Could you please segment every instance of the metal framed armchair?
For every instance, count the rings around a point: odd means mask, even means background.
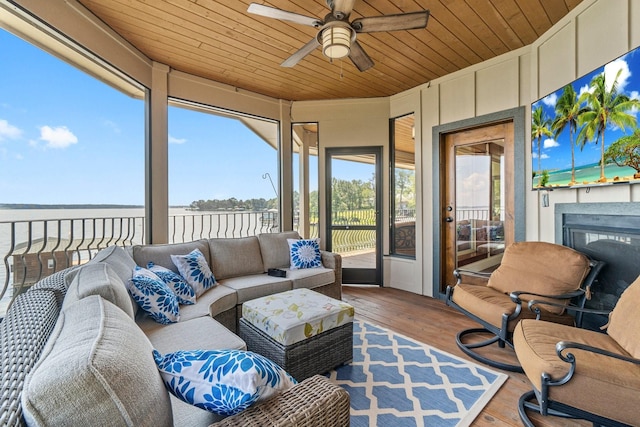
[[[519,413],[524,425],[530,427],[534,426],[527,415],[527,410],[534,410],[545,416],[556,416],[589,420],[595,425],[616,426],[639,425],[637,402],[640,391],[640,313],[637,306],[640,301],[640,276],[623,293],[610,315],[606,333],[569,327],[565,325],[527,319],[520,321],[514,331],[514,349],[527,377],[533,385],[533,390],[523,394],[519,400]],[[548,304],[531,300],[530,305],[540,307]],[[580,309],[585,312],[601,314],[606,313],[598,310]]]
[[[582,308],[592,282],[604,264],[600,262],[591,261],[586,255],[564,246],[546,242],[516,242],[506,248],[500,266],[492,273],[485,275],[486,285],[466,283],[468,276],[462,270],[456,271],[457,285],[447,287],[446,303],[479,323],[482,327],[467,329],[459,332],[456,338],[457,344],[464,353],[477,360],[488,365],[509,371],[522,372],[520,364],[502,362],[491,359],[479,353],[477,349],[497,343],[502,349],[506,346],[513,347],[512,340],[513,331],[518,321],[524,318],[536,318],[574,326],[577,320],[570,314],[568,308],[574,305]],[[539,308],[537,313],[528,309],[527,303],[533,299],[557,303]],[[484,336],[488,334],[490,338],[479,341],[468,340],[471,335]]]

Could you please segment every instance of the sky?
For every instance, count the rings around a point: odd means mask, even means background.
[[[144,204],[144,102],[127,96],[0,28],[0,67],[3,76],[0,83],[0,203],[69,204]],[[169,197],[171,205],[187,205],[197,200],[236,198],[244,200],[252,198],[272,199],[276,196],[271,182],[262,176],[268,173],[277,188],[277,152],[236,120],[174,107],[169,108]]]
[[[0,203],[43,204],[105,204],[144,205],[144,102],[126,95],[4,30],[0,29],[0,150]],[[168,112],[169,130],[169,202],[171,206],[186,206],[198,200],[235,198],[241,200],[277,197],[273,187],[278,188],[278,163],[276,151],[238,120],[171,106]],[[334,175],[346,180],[359,179],[367,181],[372,177],[369,165],[346,164],[334,168]],[[317,190],[317,160],[310,162],[310,191]]]
[[[615,78],[618,71],[622,70],[618,80],[618,92],[635,99],[640,99],[640,52],[636,49],[581,77],[572,84],[578,96],[588,89],[590,81],[598,74],[605,73],[605,83],[609,88]],[[571,157],[569,132],[568,128],[557,138],[543,138],[542,144],[541,169],[554,170],[571,169]],[[601,152],[600,142],[597,144],[589,143],[581,150],[577,146],[575,150],[575,166],[591,164],[599,162]],[[562,93],[563,87],[533,103],[532,110],[538,106],[542,106],[547,118],[553,119],[555,115],[555,103]],[[605,148],[625,134],[623,130],[610,125],[605,134]],[[532,141],[532,152],[533,170],[538,170],[537,142]],[[627,129],[626,134],[632,134],[632,130]],[[637,111],[630,112],[637,117]]]

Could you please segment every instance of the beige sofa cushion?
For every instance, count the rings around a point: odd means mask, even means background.
[[[546,242],[532,242],[517,242],[510,245],[506,249],[499,267],[492,273],[488,283],[489,287],[507,294],[514,291],[528,291],[548,295],[559,295],[579,289],[590,269],[589,259],[583,254],[568,247]],[[562,312],[562,308],[552,307],[541,305],[541,309],[558,314]],[[528,297],[524,295],[523,300],[535,299],[546,299],[538,297]]]
[[[224,419],[225,416],[215,414],[212,412],[204,410],[183,401],[171,394],[170,394],[173,416],[173,427],[184,427],[207,426]]]
[[[170,255],[184,255],[188,254],[195,249],[199,249],[202,253],[210,266],[210,255],[209,246],[207,240],[202,239],[196,241],[184,243],[163,244],[143,245],[138,245],[133,247],[133,259],[137,265],[146,268],[149,262],[165,267],[177,273],[180,273],[172,260]]]
[[[216,278],[218,280],[234,277],[261,273],[265,271],[262,259],[259,242],[256,236],[241,238],[217,238],[209,239],[209,245],[211,253],[211,267]]]
[[[293,289],[292,288],[292,283],[290,279],[269,276],[263,273],[263,274],[226,279],[220,283],[228,288],[235,290],[237,294],[237,303],[240,304],[253,299]]]
[[[290,232],[272,233],[263,233],[258,235],[260,245],[260,249],[264,266],[264,271],[266,271],[270,268],[285,268],[290,267],[290,258],[289,245],[286,239],[300,239],[300,235],[295,231],[288,231]]]
[[[298,269],[293,270],[287,269],[287,278],[291,280],[293,285],[293,289],[304,288],[311,289],[330,284],[335,282],[335,273],[333,269],[318,267],[320,268]]]
[[[125,285],[132,276],[136,265],[134,261],[126,251],[122,247],[113,245],[106,248],[98,252],[94,258],[90,260],[87,264],[100,263],[108,263]],[[66,275],[64,280],[67,280]]]
[[[27,376],[22,397],[22,405],[28,425],[48,426],[79,425],[95,425],[98,420],[117,426],[164,426],[172,424],[172,416],[169,395],[159,374],[152,355],[152,345],[130,317],[114,305],[94,294],[64,308],[49,341],[33,371]]]
[[[640,313],[638,310],[638,303],[640,300],[640,277],[638,277],[622,294],[611,314],[607,332],[619,345],[635,358],[640,358],[640,320]]]
[[[167,325],[161,325],[147,317],[138,320],[138,324],[150,341],[154,348],[163,354],[184,350],[204,350],[227,349],[246,350],[246,345],[243,340],[211,317],[206,316]]]
[[[64,308],[79,300],[92,295],[98,295],[117,306],[133,319],[135,316],[134,310],[130,296],[124,284],[110,265],[102,262],[98,262],[82,266],[75,275],[69,286],[63,304]]]
[[[184,305],[180,307],[180,317],[181,321],[186,321],[197,317],[208,316],[214,317],[223,312],[234,308],[238,302],[238,298],[235,290],[222,286],[218,284],[201,295],[197,300],[196,304],[192,305]]]

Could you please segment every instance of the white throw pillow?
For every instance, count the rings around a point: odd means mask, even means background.
[[[317,268],[322,267],[320,247],[319,246],[319,239],[287,239],[290,251],[290,267],[292,270],[296,269]]]
[[[185,255],[171,255],[171,259],[176,266],[181,275],[185,280],[193,289],[197,297],[203,294],[206,290],[210,289],[216,285],[215,278],[204,256],[200,250],[196,249]]]

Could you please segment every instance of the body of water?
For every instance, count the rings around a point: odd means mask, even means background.
[[[600,166],[597,162],[593,164],[577,166],[575,170],[575,179],[578,185],[591,184],[596,184],[600,177]],[[605,166],[605,178],[612,180],[616,177],[623,181],[627,182],[632,179],[636,171],[630,167],[621,167],[614,164]],[[549,172],[549,180],[547,186],[567,186],[571,180],[571,168]],[[535,187],[539,181],[539,177],[536,176],[533,181]]]
[[[12,243],[10,222],[25,221],[15,226],[14,249],[27,242],[30,234],[32,239],[40,239],[45,235],[44,225],[46,220],[46,235],[50,238],[55,238],[59,236],[64,239],[72,238],[77,239],[82,238],[83,231],[88,234],[90,240],[92,224],[88,223],[87,229],[83,230],[82,221],[75,221],[73,234],[70,230],[71,219],[96,218],[140,218],[135,221],[134,243],[143,243],[144,232],[143,228],[144,208],[89,208],[75,209],[71,208],[59,209],[12,209],[0,208],[0,258],[2,262],[0,266],[0,293],[7,278],[4,258],[11,252]],[[182,238],[194,240],[190,237],[199,238],[199,234],[204,226],[199,223],[194,223],[191,219],[194,214],[199,215],[203,213],[190,211],[184,208],[169,208],[169,215],[176,217],[176,223],[171,225],[171,231],[177,230],[179,236],[172,236],[178,239]],[[9,285],[4,296],[0,301],[0,317],[6,312],[6,308],[11,298],[13,283],[12,273],[9,271]],[[101,234],[103,222],[98,220],[99,226],[96,226],[97,234]],[[206,225],[211,228],[219,225],[210,220]],[[42,244],[42,239],[39,244],[33,244],[32,249],[40,249]],[[108,234],[110,234],[111,221],[106,220]],[[32,221],[32,228],[29,232],[27,221]],[[11,266],[13,261],[10,257],[5,260]],[[61,220],[59,227],[57,220]],[[64,250],[64,245],[59,248]]]

